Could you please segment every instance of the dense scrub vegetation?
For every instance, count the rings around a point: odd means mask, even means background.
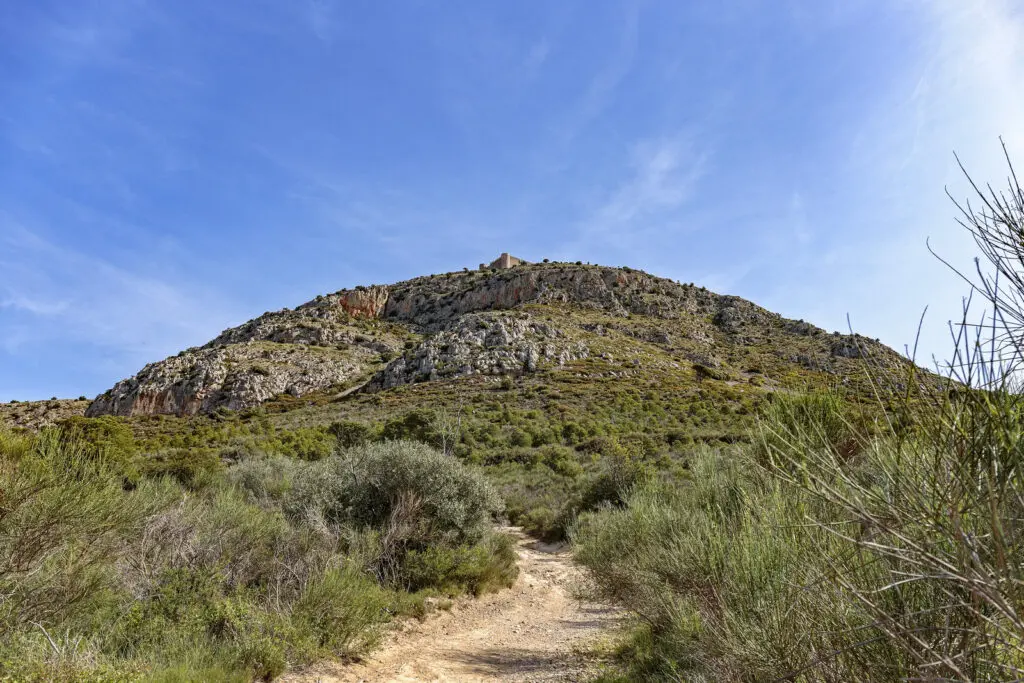
[[[600,595],[629,606],[640,623],[624,650],[631,680],[1008,680],[1014,678],[1022,657],[1019,583],[1023,550],[1018,530],[1021,513],[1017,399],[1004,396],[1001,403],[981,399],[946,405],[933,422],[919,405],[916,422],[893,431],[869,437],[846,421],[843,403],[834,396],[781,397],[765,415],[759,443],[727,449],[704,448],[693,454],[688,478],[682,482],[653,482],[633,488],[622,506],[584,515],[574,532],[579,556]]]
[[[226,469],[219,453],[211,458],[166,451],[153,458],[138,457],[131,432],[117,421],[80,420],[35,434],[0,432],[0,678],[7,680],[270,680],[290,666],[327,656],[356,656],[373,644],[381,626],[396,615],[423,615],[434,598],[508,587],[517,575],[512,539],[492,532],[491,518],[500,511],[500,499],[479,473],[422,444],[399,441],[336,449],[314,463],[301,459],[319,438],[298,438],[292,456],[233,451],[234,464]]]
[[[621,647],[622,680],[717,681],[1003,681],[1024,679],[1024,430],[1024,396],[1020,382],[1024,320],[1024,259],[1020,248],[1024,225],[1024,194],[1014,180],[1008,193],[980,194],[981,211],[964,210],[964,224],[975,237],[992,271],[979,267],[973,289],[990,307],[980,326],[966,316],[958,329],[945,383],[937,384],[917,370],[897,377],[866,365],[866,374],[875,380],[882,409],[873,414],[854,411],[835,392],[779,395],[762,412],[749,444],[694,450],[682,481],[651,481],[632,487],[621,505],[583,514],[572,531],[581,563],[587,568],[597,594],[626,606],[636,618],[630,639]]]

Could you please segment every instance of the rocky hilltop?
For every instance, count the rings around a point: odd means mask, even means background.
[[[843,377],[851,371],[849,361],[867,353],[896,363],[898,356],[890,349],[858,335],[828,334],[809,323],[785,319],[741,298],[716,294],[700,287],[675,282],[632,269],[560,263],[520,264],[507,268],[490,268],[422,277],[391,285],[376,285],[322,295],[294,309],[270,312],[219,335],[208,343],[147,366],[133,377],[120,381],[89,404],[86,415],[192,414],[253,407],[282,394],[298,397],[325,391],[341,396],[357,391],[382,391],[410,383],[484,375],[508,376],[545,371],[572,371],[579,362],[595,354],[625,375],[647,362],[697,379],[714,376],[738,381],[759,373],[769,383],[786,374],[788,368]],[[756,350],[759,359],[767,349],[774,361],[752,369],[744,357]],[[658,351],[645,355],[638,343]]]

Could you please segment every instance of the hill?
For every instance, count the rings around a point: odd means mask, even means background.
[[[321,296],[294,309],[271,312],[224,332],[206,344],[144,367],[136,376],[121,381],[91,403],[86,415],[206,415],[220,408],[246,410],[276,399],[308,398],[314,403],[392,390],[425,382],[452,381],[474,387],[508,378],[605,383],[618,380],[636,387],[652,381],[663,387],[696,388],[711,379],[755,396],[783,388],[856,382],[861,370],[853,360],[867,353],[886,362],[899,362],[897,353],[860,335],[829,334],[806,322],[786,319],[738,297],[719,295],[691,284],[681,284],[632,269],[560,263],[522,264],[511,267],[431,275],[391,285],[362,287]]]

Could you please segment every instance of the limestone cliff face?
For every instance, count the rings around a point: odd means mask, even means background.
[[[383,311],[389,299],[389,291],[387,287],[381,286],[372,286],[368,288],[362,288],[345,292],[339,295],[339,304],[344,311],[354,317],[378,318]]]
[[[590,351],[584,342],[571,340],[555,326],[535,319],[528,314],[511,315],[497,312],[464,314],[448,327],[432,336],[425,342],[391,363],[375,377],[368,389],[386,389],[404,384],[473,375],[502,375],[534,372],[542,365],[564,366],[568,361],[585,359]]]
[[[788,320],[737,297],[720,295],[692,285],[680,284],[631,269],[567,264],[524,264],[506,270],[461,272],[422,277],[388,286],[376,285],[320,296],[296,308],[267,313],[225,332],[206,344],[144,367],[136,376],[121,381],[90,404],[87,415],[194,414],[222,408],[245,409],[284,393],[299,397],[315,391],[364,386],[366,390],[385,390],[402,384],[483,374],[531,373],[543,367],[558,368],[591,355],[589,339],[603,334],[604,324],[571,325],[559,317],[559,310],[592,311],[606,319],[644,320],[646,326],[630,330],[651,343],[669,345],[677,338],[680,361],[711,367],[729,346],[772,343],[786,347],[785,340],[825,336],[823,331],[805,322]],[[811,352],[780,353],[786,362],[824,372],[861,355],[867,347],[889,350],[861,337],[831,335]],[[546,311],[542,319],[534,310]]]
[[[86,412],[87,416],[159,414],[187,415],[210,412],[218,408],[241,409],[252,407],[281,394],[299,397],[314,391],[364,382],[402,348],[407,332],[387,323],[366,324],[354,318],[334,302],[320,298],[299,309],[266,313],[238,327],[227,330],[203,347],[185,350],[177,355],[148,365],[133,377],[121,381],[92,402]]]
[[[617,315],[639,314],[670,318],[686,313],[714,312],[722,297],[697,287],[688,287],[635,270],[606,267],[539,264],[495,272],[471,272],[419,278],[392,286],[383,314],[384,318],[412,323],[428,330],[437,330],[459,315],[480,311],[509,309],[528,303],[567,303],[601,310]]]
[[[236,410],[251,407],[284,393],[298,397],[321,388],[341,385],[358,378],[380,360],[380,355],[365,347],[332,348],[248,341],[230,345],[189,350],[160,362],[148,365],[132,378],[123,380],[95,399],[86,411],[86,416],[160,414],[188,415],[209,412],[222,407]]]

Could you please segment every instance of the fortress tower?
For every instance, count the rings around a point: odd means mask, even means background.
[[[489,264],[480,264],[480,270],[495,269],[509,269],[518,265],[528,263],[525,261],[513,256],[506,252],[504,252],[494,261]]]

